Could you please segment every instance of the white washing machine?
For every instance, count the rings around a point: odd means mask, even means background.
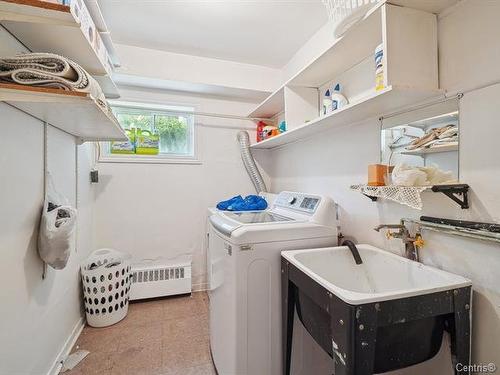
[[[219,375],[282,375],[281,334],[281,289],[280,252],[284,250],[333,246],[337,245],[337,229],[336,208],[332,199],[322,196],[285,191],[278,194],[267,210],[258,212],[233,212],[211,211],[210,220],[208,258],[208,269],[210,285],[210,343],[213,359]]]

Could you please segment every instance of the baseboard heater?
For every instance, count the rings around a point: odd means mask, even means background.
[[[130,291],[130,300],[136,300],[160,297],[191,293],[192,289],[191,270],[191,261],[190,257],[179,257],[173,260],[159,259],[136,262],[132,264],[132,283]]]

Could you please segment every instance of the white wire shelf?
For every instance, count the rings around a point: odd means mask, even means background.
[[[412,208],[422,210],[423,205],[420,193],[433,187],[429,186],[409,186],[411,187],[393,185],[387,186],[372,186],[361,184],[358,185],[352,185],[350,188],[355,191],[359,192],[375,200],[378,198],[384,198],[408,206]]]
[[[447,184],[427,186],[400,186],[396,185],[378,186],[371,186],[363,184],[353,185],[350,188],[367,196],[373,201],[375,201],[379,198],[384,198],[407,206],[416,209],[421,210],[423,206],[421,195],[422,192],[427,191],[442,193],[459,205],[463,209],[469,209],[469,203],[468,196],[469,186],[466,184],[457,184]]]

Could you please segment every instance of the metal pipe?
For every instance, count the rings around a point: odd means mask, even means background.
[[[424,229],[440,233],[464,237],[471,239],[475,239],[485,241],[489,241],[497,243],[500,243],[500,235],[497,233],[483,231],[441,224],[427,222],[423,222],[418,220],[406,218],[401,220],[405,222],[413,224],[418,226],[419,230]]]
[[[111,106],[115,106],[127,108],[145,109],[156,109],[166,113],[182,114],[189,115],[193,115],[206,117],[210,117],[230,119],[234,120],[255,121],[264,121],[271,122],[272,120],[268,118],[252,117],[243,116],[218,113],[211,112],[191,111],[182,110],[165,108],[166,107],[156,104],[145,104],[133,102],[128,102],[117,100],[108,100],[108,102]]]

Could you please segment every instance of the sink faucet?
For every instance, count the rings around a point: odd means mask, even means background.
[[[405,257],[411,260],[419,262],[419,257],[418,248],[423,246],[423,242],[422,237],[420,233],[416,233],[415,237],[411,237],[410,233],[406,226],[405,226],[403,222],[400,224],[383,224],[378,226],[373,229],[378,232],[384,228],[388,229],[387,234],[387,238],[400,238],[405,245]],[[391,231],[391,229],[398,229],[398,231]]]
[[[347,246],[351,252],[356,264],[359,265],[363,263],[362,259],[356,246],[352,241],[348,240],[344,240],[341,245],[342,246]]]

